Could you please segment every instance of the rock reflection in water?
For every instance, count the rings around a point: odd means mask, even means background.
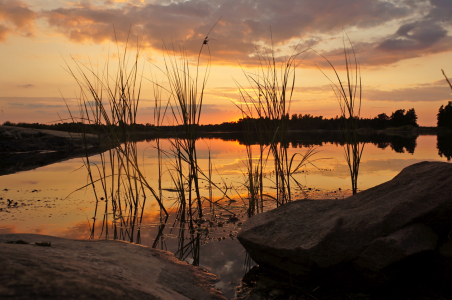
[[[246,252],[236,238],[237,232],[240,226],[245,219],[246,213],[242,208],[227,206],[225,207],[236,214],[221,212],[216,213],[214,212],[207,213],[203,219],[193,221],[193,228],[188,221],[184,222],[180,222],[172,213],[169,218],[163,218],[161,223],[153,226],[152,232],[156,232],[155,238],[152,244],[153,248],[169,251],[175,254],[178,259],[184,260],[193,265],[202,267],[219,276],[220,280],[215,286],[220,289],[229,300],[235,297],[237,285],[240,285],[243,274],[247,271],[244,262],[246,259]],[[150,231],[148,237],[152,236]]]
[[[80,169],[81,161],[76,159],[36,169],[32,172],[23,172],[19,174],[2,176],[2,186],[0,190],[0,206],[4,213],[0,222],[0,231],[28,232],[37,231],[41,233],[74,238],[89,238],[89,228],[85,219],[92,217],[92,193],[88,191],[72,195],[70,199],[63,199],[72,191],[87,183],[84,170],[74,171]],[[362,136],[361,142],[366,142],[365,159],[360,170],[360,188],[365,189],[389,180],[405,166],[424,160],[442,160],[438,155],[448,158],[452,156],[451,146],[443,146],[452,140],[445,137],[439,137],[436,145],[436,136],[393,136],[375,134],[370,136]],[[239,284],[244,271],[245,252],[233,236],[240,227],[228,222],[226,217],[222,216],[224,222],[223,227],[219,227],[217,222],[211,227],[207,220],[199,228],[209,228],[208,236],[201,231],[193,233],[193,238],[200,241],[189,242],[192,236],[187,228],[183,231],[185,235],[183,244],[187,246],[179,254],[191,263],[195,262],[201,266],[219,275],[223,280],[218,284],[228,296],[234,294],[235,285]],[[327,132],[316,135],[292,134],[289,145],[298,148],[313,145],[321,145],[321,158],[333,158],[318,163],[321,170],[309,170],[299,174],[300,180],[307,185],[307,193],[312,200],[326,196],[320,190],[329,192],[329,197],[342,199],[344,195],[338,195],[342,187],[342,193],[348,193],[348,175],[346,167],[343,163],[343,150],[340,146],[341,138]],[[142,225],[142,244],[152,247],[160,229],[163,240],[159,239],[154,247],[177,253],[179,246],[179,227],[174,225],[174,216],[169,218],[165,226],[161,226],[158,213],[147,201],[145,214]],[[237,133],[228,136],[236,143],[226,142],[228,137],[212,134],[206,138],[211,138],[213,160],[228,184],[240,182],[241,176],[236,170],[240,164],[240,139]],[[145,153],[145,169],[151,185],[157,186],[154,176],[155,162],[151,150],[142,150],[151,145],[147,143],[139,143],[139,153]],[[207,166],[207,150],[200,148],[201,163]],[[25,204],[12,208],[8,208],[7,198]],[[215,182],[221,182],[216,172]],[[239,216],[239,220],[236,224],[242,222],[244,216]],[[211,216],[205,215],[204,219],[209,220]],[[198,250],[192,248],[199,245]],[[200,145],[206,144],[200,140]],[[96,232],[101,233],[100,227]],[[37,188],[40,192],[33,192]]]

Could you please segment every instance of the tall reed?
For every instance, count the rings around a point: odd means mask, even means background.
[[[162,88],[159,84],[153,83],[154,101],[154,117],[155,139],[157,154],[158,178],[158,187],[159,199],[163,202],[163,198],[162,179],[164,170],[163,169],[163,151],[161,145],[161,127],[165,118],[169,103],[167,102],[165,106],[163,106],[162,92]],[[158,242],[160,239],[162,251],[164,242],[163,235],[163,230],[165,229],[166,223],[168,219],[168,215],[161,210],[160,211],[160,221],[158,234],[154,242],[153,247],[154,249],[157,245]]]
[[[172,148],[172,153],[176,158],[175,169],[179,174],[176,182],[173,176],[173,182],[178,183],[177,188],[184,189],[183,193],[185,194],[185,188],[181,181],[184,177],[187,183],[187,198],[181,199],[182,210],[188,214],[191,223],[193,217],[196,212],[198,218],[202,218],[203,214],[202,205],[202,198],[200,192],[200,185],[199,170],[196,147],[196,141],[198,137],[198,130],[204,97],[204,93],[209,75],[211,66],[210,51],[208,43],[209,34],[218,22],[218,20],[210,30],[206,36],[200,48],[196,63],[192,64],[184,49],[180,48],[177,52],[173,44],[170,49],[164,44],[164,68],[161,70],[168,82],[168,88],[164,89],[169,93],[171,104],[171,111],[173,120],[182,130],[175,139],[171,140]],[[205,45],[209,52],[204,72],[200,72],[201,64],[201,57]],[[185,211],[186,204],[188,204],[187,211]],[[188,174],[183,174],[185,169]]]
[[[80,91],[79,103],[81,115],[79,119],[83,124],[96,124],[98,140],[109,150],[105,152],[99,151],[100,165],[93,163],[87,155],[85,159],[85,165],[88,171],[90,183],[94,191],[96,205],[90,237],[94,237],[95,223],[97,217],[99,202],[105,202],[101,235],[109,237],[109,227],[111,223],[114,239],[125,239],[131,242],[140,242],[141,223],[146,202],[146,192],[150,192],[159,204],[162,211],[167,216],[166,210],[159,196],[149,184],[139,168],[135,128],[141,91],[141,78],[139,72],[140,45],[137,40],[137,48],[134,55],[128,54],[128,44],[122,54],[118,52],[118,62],[113,73],[108,60],[100,75],[93,67],[89,68],[74,59],[74,67],[66,64],[68,71],[79,85]],[[97,169],[97,176],[93,174]],[[108,215],[112,215],[111,220]]]
[[[296,154],[289,156],[287,138],[290,106],[295,86],[295,71],[297,67],[297,58],[302,52],[295,53],[296,47],[293,53],[278,64],[272,47],[270,54],[257,51],[259,62],[256,74],[249,74],[243,71],[252,90],[250,93],[243,85],[236,82],[239,88],[242,104],[237,106],[246,120],[245,125],[245,135],[249,137],[254,136],[258,138],[259,150],[256,166],[253,166],[254,160],[251,143],[247,143],[247,154],[248,188],[250,196],[249,214],[251,215],[258,200],[262,205],[264,196],[274,199],[278,205],[292,201],[291,181],[295,170],[299,169],[301,165],[305,164],[315,152],[311,149],[304,155],[298,154],[302,157],[299,162],[295,163]],[[266,163],[270,154],[273,158],[274,166],[276,197],[263,193],[263,176]],[[265,143],[269,144],[267,154]]]
[[[360,164],[364,148],[364,144],[360,145],[358,139],[358,124],[360,116],[362,95],[362,88],[360,72],[360,67],[352,44],[347,35],[347,40],[350,46],[347,49],[345,37],[343,39],[344,55],[346,74],[346,81],[341,80],[337,70],[327,58],[320,54],[327,62],[334,72],[337,82],[333,82],[327,75],[320,70],[328,79],[339,103],[341,111],[341,116],[344,120],[345,134],[346,143],[344,147],[344,153],[346,161],[348,165],[351,178],[352,188],[353,194],[356,194],[358,189],[357,184]]]
[[[443,75],[445,78],[447,82],[451,89],[452,89],[452,85],[445,73],[444,70],[441,70]]]

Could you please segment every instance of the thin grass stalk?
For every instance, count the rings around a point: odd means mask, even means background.
[[[292,201],[290,183],[292,171],[289,168],[289,158],[287,148],[288,117],[295,84],[295,70],[297,66],[296,59],[298,55],[302,53],[294,53],[287,59],[282,62],[280,67],[277,65],[275,56],[272,48],[270,54],[257,51],[259,59],[259,66],[256,74],[248,74],[243,71],[248,81],[252,88],[253,92],[249,93],[244,87],[236,82],[239,88],[242,104],[236,106],[241,110],[243,115],[256,123],[255,129],[258,137],[263,138],[259,143],[261,147],[259,178],[263,178],[263,139],[270,141],[269,152],[272,156],[274,163],[276,197],[277,205],[283,204]],[[263,187],[261,187],[260,195],[262,203]],[[257,121],[253,117],[253,113],[257,114]]]
[[[160,129],[163,124],[163,122],[169,103],[167,103],[166,107],[162,115],[162,89],[160,85],[154,83],[154,104],[155,102],[154,109],[154,123],[156,130],[156,147],[157,153],[158,175],[158,186],[159,198],[163,199],[162,187],[163,165],[163,160],[162,151],[160,143],[160,136],[161,132]],[[162,210],[160,210],[160,220],[161,224],[169,218],[163,214]],[[159,238],[157,236],[156,240]]]
[[[346,48],[346,40],[344,35],[343,41],[345,66],[346,72],[346,81],[342,81],[336,69],[333,65],[327,58],[320,54],[326,61],[332,69],[338,82],[333,82],[326,74],[322,72],[328,79],[339,103],[341,111],[341,115],[344,121],[346,145],[344,147],[344,155],[349,169],[351,180],[353,194],[357,194],[358,188],[357,182],[358,180],[359,168],[365,144],[360,145],[358,138],[358,123],[360,116],[362,97],[362,86],[360,72],[360,68],[355,51],[348,36],[346,38],[351,48]]]
[[[212,175],[213,167],[211,157],[211,150],[209,146],[208,155],[208,183],[209,199],[209,203],[211,211],[211,215],[214,215],[215,213],[215,207],[213,203],[213,194],[212,179]]]
[[[138,73],[139,45],[137,45],[137,51],[130,69],[128,63],[127,48],[119,59],[116,75],[112,77],[108,71],[108,62],[104,70],[104,74],[100,75],[74,60],[75,64],[75,70],[68,66],[68,72],[75,78],[81,89],[81,106],[83,110],[82,120],[98,125],[98,133],[109,147],[109,161],[102,152],[100,154],[102,167],[98,168],[101,186],[104,193],[105,209],[101,234],[108,238],[109,214],[113,215],[112,226],[115,238],[119,237],[126,238],[131,242],[140,241],[140,226],[143,216],[144,207],[146,202],[145,189],[151,192],[159,204],[161,209],[167,214],[162,202],[153,189],[147,182],[139,168],[136,143],[134,141],[136,120],[141,89],[141,80],[138,80]],[[95,191],[94,179],[92,175],[91,167],[87,166],[92,186]],[[111,177],[109,194],[107,182],[107,177]],[[108,103],[109,111],[104,104],[104,93]],[[119,234],[117,230],[117,223],[118,219],[121,225]],[[91,95],[92,102],[87,101],[87,95]],[[110,213],[109,202],[111,202],[112,213]],[[95,79],[90,79],[87,75],[91,75]],[[96,204],[99,199],[96,192]],[[95,120],[90,119],[91,114]],[[111,168],[108,172],[107,165]],[[86,164],[90,165],[88,159]],[[93,233],[95,227],[93,222]]]
[[[452,85],[445,73],[443,69],[442,70],[441,69],[442,73],[451,89],[452,91]]]
[[[196,147],[197,131],[201,115],[204,92],[211,67],[210,54],[207,63],[206,70],[200,79],[199,75],[200,59],[203,47],[207,45],[208,35],[207,35],[201,47],[198,57],[198,61],[193,76],[188,57],[183,49],[179,49],[179,57],[176,58],[174,44],[170,50],[164,44],[164,60],[165,66],[163,72],[169,83],[168,91],[174,103],[171,110],[175,123],[182,126],[183,131],[183,135],[172,143],[173,152],[181,157],[181,153],[183,153],[184,160],[187,164],[188,206],[188,215],[191,220],[195,209],[200,219],[203,215],[201,196],[199,186],[199,177]],[[183,168],[179,167],[178,171],[182,172]],[[196,193],[193,198],[192,189]],[[196,202],[196,208],[193,206]],[[180,163],[183,160],[179,159]]]

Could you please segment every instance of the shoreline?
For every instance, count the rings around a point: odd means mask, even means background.
[[[82,135],[78,134],[42,129],[33,129],[8,126],[0,126],[0,176],[12,174],[19,172],[32,170],[36,168],[78,157],[84,157],[86,154],[91,155],[98,153],[99,149],[99,145],[97,137],[93,135],[87,135],[88,148],[83,147]]]
[[[86,134],[88,147],[85,150],[82,134],[76,133],[45,129],[39,129],[25,128],[13,126],[0,126],[0,176],[12,174],[19,172],[32,170],[44,166],[74,158],[89,156],[98,154],[100,150],[98,135]],[[451,133],[451,131],[443,128],[423,127],[419,127],[406,131],[394,129],[386,130],[362,129],[358,130],[358,135],[366,140],[372,136],[377,137],[387,143],[386,139],[414,139],[418,136],[427,135],[432,135],[443,136]],[[296,141],[297,142],[304,136],[310,140],[312,135],[323,135],[333,137],[333,141],[338,142],[342,144],[341,134],[341,130],[326,130],[318,129],[316,130],[289,130],[288,135],[295,137],[300,136]],[[214,132],[200,131],[198,133],[199,138],[222,138],[231,139],[241,141],[242,132],[238,131],[218,131]],[[156,132],[146,131],[138,131],[135,135],[136,141],[151,140],[157,137]],[[167,132],[160,135],[161,140],[177,136],[177,132]]]

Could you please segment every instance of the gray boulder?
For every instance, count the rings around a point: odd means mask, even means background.
[[[444,268],[443,256],[438,249],[448,249],[448,235],[452,229],[452,164],[440,162],[422,162],[405,168],[392,180],[342,200],[302,200],[293,202],[268,212],[254,216],[245,222],[237,238],[246,249],[253,260],[262,267],[300,278],[316,280],[329,280],[343,285],[383,283],[398,277],[408,275],[417,276],[433,265],[440,265]]]
[[[0,299],[151,299],[225,299],[219,291],[214,288],[212,284],[217,281],[217,276],[199,268],[178,260],[171,253],[125,242],[106,240],[73,240],[33,234],[9,234],[0,236]],[[42,241],[51,242],[51,246],[38,246]]]

